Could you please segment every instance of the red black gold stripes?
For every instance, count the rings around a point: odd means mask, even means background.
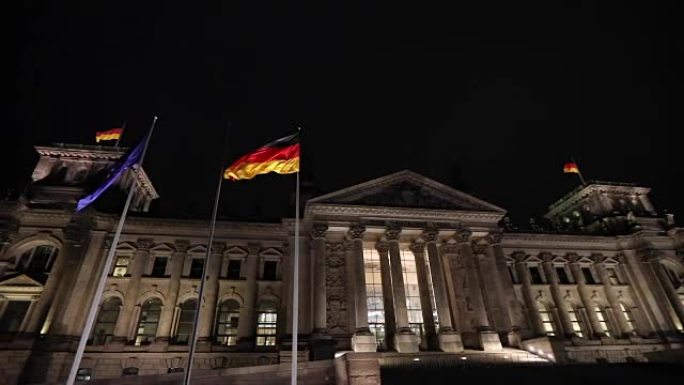
[[[271,172],[275,172],[281,174],[287,174],[294,173],[299,171],[299,160],[300,152],[299,133],[296,133],[265,145],[243,156],[226,169],[224,173],[224,178],[232,180],[246,180],[251,179],[257,175]]]
[[[119,140],[123,132],[123,128],[113,128],[105,131],[100,131],[96,132],[96,142],[99,143],[100,141],[113,140]]]

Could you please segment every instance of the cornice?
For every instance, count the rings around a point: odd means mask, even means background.
[[[100,146],[89,146],[81,148],[73,148],[80,145],[69,145],[70,147],[38,146],[34,147],[40,156],[57,156],[65,158],[91,159],[100,160],[115,161],[119,159],[124,155],[127,148],[104,147]]]
[[[311,214],[318,215],[348,215],[377,216],[397,218],[408,218],[416,220],[425,219],[434,219],[454,222],[466,220],[497,223],[504,215],[504,213],[497,213],[474,211],[444,210],[412,208],[403,208],[380,206],[371,206],[349,205],[317,203],[308,204],[308,210]]]

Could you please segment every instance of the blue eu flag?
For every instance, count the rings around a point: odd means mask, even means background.
[[[142,156],[146,141],[145,137],[117,164],[112,169],[106,181],[96,190],[92,193],[81,199],[78,202],[76,211],[81,211],[96,200],[98,198],[128,169],[139,162]]]

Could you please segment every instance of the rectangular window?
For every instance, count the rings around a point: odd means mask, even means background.
[[[18,332],[29,308],[32,301],[9,301],[7,304],[4,312],[0,321],[0,333],[14,333]]]
[[[596,306],[594,310],[602,331],[606,336],[610,337],[610,331],[609,324],[606,318],[605,313],[600,307]]]
[[[369,327],[371,331],[375,336],[378,347],[385,348],[385,329],[384,304],[382,286],[382,278],[378,251],[374,249],[364,249],[364,264],[366,291],[366,295],[368,310],[368,317]]]
[[[193,258],[191,262],[190,272],[189,277],[192,278],[201,278],[202,276],[204,264],[204,259],[200,258]]]
[[[151,274],[152,277],[163,277],[165,276],[168,259],[167,257],[155,257],[154,262]]]
[[[507,266],[509,275],[512,282],[513,283],[515,284],[519,283],[518,276],[517,278],[517,273],[513,264],[508,264]]]
[[[606,270],[609,281],[611,285],[619,285],[620,281],[616,270],[614,267],[610,267],[606,269]]]
[[[277,313],[273,312],[259,312],[257,316],[256,343],[257,346],[276,346],[277,321]]]
[[[434,292],[433,282],[432,277],[432,273],[430,267],[430,261],[428,253],[425,253],[425,265],[426,265],[425,269],[427,277],[427,281],[430,298],[430,303],[432,307],[432,311],[435,327],[435,331],[438,332],[439,330],[439,322],[436,303]]]
[[[584,277],[587,284],[595,284],[597,283],[596,280],[595,280],[590,267],[582,267],[581,269]]]
[[[128,273],[128,268],[130,261],[130,257],[126,256],[120,256],[116,258],[114,269],[112,275],[115,277],[123,277],[127,275]]]
[[[555,269],[560,284],[570,284],[570,281],[566,270],[565,267],[561,266],[557,266]]]
[[[582,324],[578,317],[577,313],[574,308],[575,307],[569,306],[568,311],[569,316],[572,326],[574,332],[578,337],[583,338],[584,335],[582,327]]]
[[[407,311],[409,322],[409,326],[414,333],[422,339],[424,336],[422,309],[416,267],[415,256],[411,251],[402,249],[400,254],[402,267]]]
[[[268,260],[264,262],[263,279],[264,280],[276,280],[277,278],[277,273],[278,261]]]
[[[241,260],[230,259],[228,262],[228,265],[227,278],[230,279],[236,280],[240,279],[241,265]]]
[[[534,284],[543,284],[544,282],[542,277],[541,272],[538,266],[529,266],[529,271],[531,279],[531,283]]]

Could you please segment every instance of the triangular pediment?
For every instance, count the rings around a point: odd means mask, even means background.
[[[312,199],[307,203],[392,207],[449,210],[490,212],[503,213],[506,211],[497,206],[411,171],[404,170]]]
[[[16,276],[12,277],[0,282],[0,287],[38,287],[42,288],[43,286],[41,283],[24,274],[21,274]]]

